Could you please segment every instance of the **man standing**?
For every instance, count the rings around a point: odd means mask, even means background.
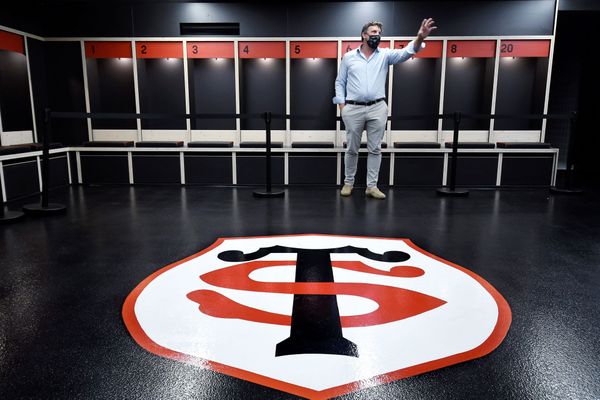
[[[378,49],[382,31],[382,23],[377,21],[369,22],[364,25],[361,33],[362,43],[360,47],[345,54],[342,60],[339,72],[335,82],[336,95],[333,99],[334,103],[339,105],[341,116],[346,128],[347,140],[347,148],[345,156],[345,176],[344,185],[341,191],[341,196],[350,196],[352,191],[357,167],[358,155],[363,130],[367,130],[367,146],[368,150],[367,167],[367,187],[365,194],[369,197],[384,200],[386,196],[377,187],[378,178],[381,161],[381,144],[386,126],[388,113],[385,98],[385,83],[389,65],[400,63],[409,59],[419,50],[425,47],[424,40],[435,28],[433,19],[429,18],[422,21],[417,37],[401,50]]]

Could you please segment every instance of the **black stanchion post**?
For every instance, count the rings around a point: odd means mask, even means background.
[[[271,123],[272,117],[271,112],[265,112],[264,117],[266,129],[266,191],[254,191],[253,194],[256,197],[284,197],[284,191],[272,192],[272,181],[271,158]]]
[[[566,165],[565,176],[565,183],[564,188],[559,188],[555,186],[550,188],[551,193],[562,194],[578,194],[583,193],[583,189],[577,188],[572,188],[572,178],[573,180],[572,172],[574,165],[574,155],[575,139],[577,123],[577,112],[573,111],[571,115],[569,122],[569,137],[568,144]]]
[[[64,205],[55,203],[49,203],[48,199],[49,183],[49,172],[50,168],[49,151],[51,132],[51,112],[49,108],[45,108],[45,114],[43,135],[42,168],[42,187],[41,204],[36,203],[23,206],[23,212],[34,215],[49,215],[63,212],[67,209]]]
[[[42,208],[48,208],[48,198],[49,170],[48,166],[49,162],[49,139],[51,128],[51,121],[49,111],[49,109],[45,109],[45,127],[43,140],[42,157],[42,183],[41,204]]]
[[[461,120],[461,112],[456,112],[453,114],[454,130],[452,152],[450,163],[449,180],[449,187],[444,187],[437,189],[437,194],[444,196],[468,196],[469,192],[466,190],[456,190],[456,176],[458,153],[459,127]]]
[[[265,113],[266,135],[266,186],[267,192],[271,192],[272,188],[272,176],[271,169],[272,165],[271,161],[271,131],[270,127],[271,119],[271,112]]]

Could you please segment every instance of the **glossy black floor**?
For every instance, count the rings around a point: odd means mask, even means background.
[[[546,190],[472,191],[468,198],[438,198],[432,189],[389,189],[387,201],[368,200],[360,190],[350,198],[341,198],[335,188],[289,188],[284,199],[253,199],[251,189],[176,187],[75,187],[52,191],[52,200],[68,205],[67,215],[35,219],[29,217],[20,223],[0,226],[0,398],[125,399],[287,399],[295,396],[147,353],[132,340],[121,319],[122,301],[138,283],[158,268],[202,250],[220,237],[302,233],[322,233],[409,238],[424,249],[472,270],[495,286],[512,307],[513,323],[504,342],[487,357],[342,396],[351,399],[600,399],[600,327],[600,206],[600,191],[592,190],[581,196],[550,196]]]

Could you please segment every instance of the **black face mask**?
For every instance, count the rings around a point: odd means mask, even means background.
[[[381,39],[380,35],[369,35],[369,37],[367,41],[368,46],[372,49],[376,49],[377,48],[379,44]]]

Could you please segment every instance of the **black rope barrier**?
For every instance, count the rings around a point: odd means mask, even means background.
[[[231,118],[248,119],[259,119],[264,120],[264,113],[242,113],[238,114],[228,113],[183,114],[175,113],[106,113],[68,112],[50,111],[50,118],[67,119],[79,119],[83,118],[98,119],[227,119]],[[479,119],[483,120],[498,119],[515,119],[538,120],[544,119],[565,120],[570,120],[573,114],[471,114],[461,113],[461,119]],[[455,113],[447,113],[443,114],[421,114],[392,116],[388,116],[386,120],[393,121],[431,119],[447,119],[452,120]],[[283,114],[271,113],[271,120],[281,119],[298,120],[312,120],[321,119],[324,117],[317,115],[293,114]],[[341,120],[341,117],[336,117],[335,120]]]
[[[490,119],[515,119],[536,120],[547,119],[568,120],[571,118],[571,114],[462,114],[462,119],[483,119],[481,120]]]
[[[65,211],[66,207],[62,204],[50,203],[48,194],[50,170],[49,148],[52,135],[52,119],[234,119],[262,119],[265,124],[266,143],[265,141],[266,186],[265,191],[254,191],[254,197],[283,197],[284,191],[273,192],[272,184],[271,124],[273,120],[310,120],[321,119],[323,116],[295,114],[278,114],[269,112],[261,113],[208,113],[204,114],[186,113],[124,113],[72,112],[52,111],[46,108],[45,112],[43,136],[41,204],[30,204],[23,207],[24,213],[40,215],[53,214]],[[565,188],[552,187],[551,192],[556,193],[581,193],[581,190],[572,188],[572,172],[574,168],[574,159],[573,150],[575,141],[576,113],[566,114],[469,114],[454,112],[455,113],[403,115],[386,117],[388,121],[399,121],[433,119],[452,119],[454,130],[449,176],[449,187],[440,188],[436,192],[441,195],[464,196],[468,195],[468,190],[456,190],[456,179],[458,160],[458,149],[460,125],[461,121],[467,119],[485,120],[506,119],[547,120],[568,120],[570,133],[567,155],[567,166],[565,178]],[[5,211],[3,205],[0,209],[0,223],[21,218],[23,213],[11,211]],[[335,117],[335,121],[340,121],[342,117]]]
[[[190,114],[168,113],[100,113],[96,112],[92,113],[82,112],[66,112],[50,111],[50,118],[67,119],[80,119],[84,118],[97,119],[227,119],[231,118],[250,119],[264,119],[264,113],[239,114],[223,113]]]

